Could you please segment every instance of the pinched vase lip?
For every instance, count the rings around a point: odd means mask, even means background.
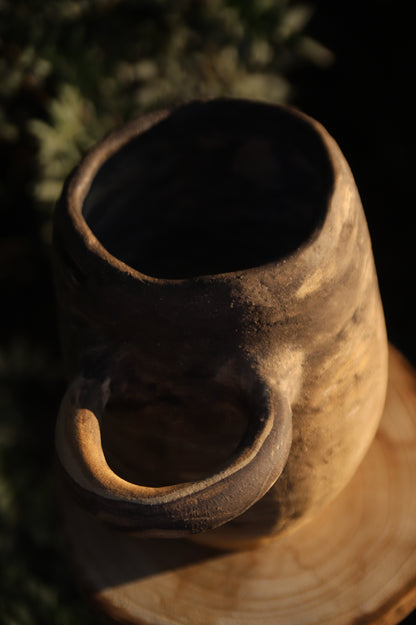
[[[228,98],[221,98],[210,100],[197,100],[182,105],[176,108],[159,110],[142,116],[113,131],[89,151],[70,176],[63,190],[59,203],[66,212],[77,240],[84,246],[90,260],[93,256],[95,266],[100,265],[105,269],[126,275],[143,283],[172,285],[180,283],[192,283],[196,281],[220,281],[248,275],[252,276],[284,267],[288,260],[294,259],[309,249],[320,239],[329,219],[336,189],[342,176],[339,175],[339,156],[334,150],[335,142],[320,123],[293,107],[257,101]],[[253,112],[261,116],[264,111],[282,113],[290,120],[303,127],[310,136],[315,135],[320,149],[319,157],[324,164],[326,180],[326,192],[324,211],[321,219],[317,220],[316,226],[300,244],[284,256],[240,269],[210,272],[199,275],[180,277],[158,277],[137,269],[110,252],[94,233],[83,212],[84,204],[96,177],[104,164],[132,141],[170,117],[178,111],[186,111],[193,108],[207,110],[217,107],[218,111],[228,113],[245,106],[252,107]]]

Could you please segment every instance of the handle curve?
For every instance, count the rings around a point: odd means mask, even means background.
[[[287,461],[292,441],[292,415],[289,403],[283,395],[276,390],[272,390],[262,381],[258,381],[258,394],[261,400],[256,421],[249,428],[242,442],[225,468],[201,480],[161,487],[147,487],[131,483],[117,475],[108,465],[102,447],[100,430],[102,415],[110,394],[110,379],[103,381],[78,376],[69,386],[62,401],[57,420],[55,441],[58,457],[74,493],[82,506],[95,516],[117,527],[150,536],[181,536],[215,528],[243,513],[266,493],[279,477]]]

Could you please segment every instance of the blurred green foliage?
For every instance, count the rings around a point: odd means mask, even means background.
[[[0,139],[12,142],[19,141],[20,133],[28,133],[36,139],[36,171],[31,179],[36,200],[44,205],[48,212],[59,194],[63,180],[86,149],[113,127],[148,110],[173,105],[184,100],[217,96],[252,97],[274,101],[287,101],[292,93],[288,77],[293,66],[307,60],[324,66],[332,60],[330,52],[303,32],[312,14],[310,6],[281,0],[141,0],[2,0],[0,7],[0,36],[2,51],[0,62],[0,93],[3,103],[0,109]]]
[[[54,304],[48,257],[52,210],[65,178],[84,152],[113,127],[151,109],[169,106],[194,98],[226,96],[289,102],[292,94],[291,72],[305,62],[325,67],[332,61],[331,52],[307,35],[307,25],[312,13],[311,5],[277,0],[0,0],[0,185],[3,231],[0,237],[0,281],[4,319],[0,332],[0,621],[6,625],[81,625],[95,620],[76,596],[72,579],[66,567],[53,496],[53,430],[56,411],[64,386],[57,345]]]

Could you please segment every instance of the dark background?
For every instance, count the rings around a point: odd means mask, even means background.
[[[42,219],[24,183],[25,177],[34,172],[35,144],[23,140],[12,148],[0,144],[0,159],[2,202],[0,242],[0,294],[1,300],[0,351],[0,537],[0,623],[24,625],[57,623],[64,625],[92,623],[94,619],[80,600],[67,567],[52,494],[53,430],[56,411],[65,386],[61,369],[48,249],[41,235]],[[294,86],[293,103],[322,123],[336,139],[350,164],[361,195],[370,230],[390,340],[416,365],[416,354],[413,303],[415,261],[414,168],[414,94],[415,29],[411,2],[316,1],[314,16],[308,26],[308,33],[334,52],[335,62],[324,69],[305,64],[290,71],[290,80]],[[42,112],[44,103],[28,91],[20,97],[31,98],[30,105]],[[25,137],[24,101],[22,105],[22,132]],[[404,623],[414,622],[411,615]]]
[[[416,365],[416,334],[414,324],[415,255],[414,132],[415,22],[411,2],[352,2],[320,2],[310,27],[314,35],[334,52],[336,62],[324,72],[308,69],[300,74],[295,83],[298,87],[297,104],[311,115],[321,121],[336,139],[350,164],[361,196],[370,231],[390,340]]]

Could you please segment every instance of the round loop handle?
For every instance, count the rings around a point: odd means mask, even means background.
[[[102,381],[80,377],[72,382],[66,392],[61,405],[56,426],[56,446],[58,457],[71,486],[82,506],[95,516],[120,528],[152,536],[179,536],[200,532],[220,526],[243,513],[266,493],[280,476],[288,458],[292,437],[292,416],[289,402],[276,390],[272,390],[263,382],[259,382],[257,395],[260,400],[256,420],[250,423],[244,438],[226,466],[206,478],[196,481],[160,487],[147,487],[132,483],[118,476],[107,463],[102,446],[100,429],[103,412],[110,394],[110,379]]]

